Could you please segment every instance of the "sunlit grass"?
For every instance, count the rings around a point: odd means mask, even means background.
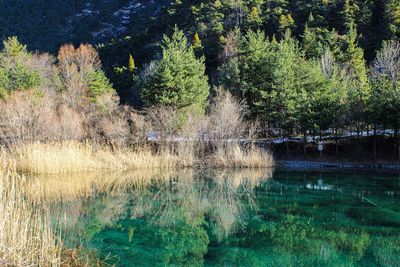
[[[253,147],[249,148],[243,148],[236,144],[231,144],[229,145],[221,146],[217,148],[215,152],[208,158],[207,165],[215,167],[224,167],[247,168],[257,168],[272,167],[274,164],[273,156],[267,151],[260,148]]]
[[[162,149],[157,152],[145,147],[140,149],[122,148],[114,148],[104,145],[96,145],[88,142],[84,143],[76,142],[62,142],[60,143],[38,143],[24,144],[2,151],[1,158],[4,165],[10,168],[14,168],[17,172],[36,174],[54,174],[80,172],[87,172],[113,170],[126,170],[138,168],[170,168],[181,167],[206,166],[213,167],[258,168],[271,167],[274,163],[272,155],[267,151],[257,148],[246,149],[234,144],[217,149],[209,155],[205,157],[196,157],[193,147],[190,146],[178,147],[178,149]]]
[[[34,143],[11,148],[6,154],[3,158],[7,158],[7,164],[15,167],[16,171],[26,173],[56,174],[61,173],[88,172],[110,170],[124,170],[132,168],[148,168],[159,167],[168,168],[185,163],[175,155],[167,152],[153,153],[147,149],[134,150],[126,149],[112,149],[108,146],[100,145],[96,146],[90,143],[68,142],[60,143],[48,143],[50,144]]]
[[[50,217],[44,206],[35,204],[27,200],[25,196],[26,184],[26,180],[22,177],[14,173],[6,173],[0,172],[0,265],[5,266],[60,266],[62,262],[61,256],[62,248],[62,244],[59,234],[52,230],[50,223]]]

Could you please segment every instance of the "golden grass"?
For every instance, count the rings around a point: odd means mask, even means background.
[[[274,162],[272,156],[269,152],[258,148],[244,149],[239,146],[234,144],[217,149],[214,154],[210,155],[205,158],[196,158],[191,147],[179,148],[173,151],[165,150],[156,154],[147,148],[136,150],[125,148],[120,148],[112,149],[108,146],[102,145],[94,145],[90,143],[68,142],[62,142],[60,143],[32,143],[10,148],[9,150],[3,150],[1,157],[4,165],[14,169],[18,172],[36,174],[55,174],[79,172],[87,172],[111,170],[126,170],[138,168],[161,168],[192,167],[198,165],[206,165],[212,167],[232,167],[261,168],[273,166]]]
[[[88,172],[110,170],[124,170],[134,168],[148,168],[159,167],[168,168],[173,167],[179,164],[190,164],[190,162],[186,163],[181,161],[178,156],[166,152],[155,154],[148,149],[144,149],[136,151],[127,149],[116,149],[112,150],[110,147],[102,145],[96,146],[88,143],[70,142],[64,142],[60,143],[51,143],[47,144],[37,143],[22,145],[15,147],[4,153],[3,158],[7,158],[7,164],[14,167],[18,172],[37,174],[52,174],[80,172]]]
[[[232,145],[219,146],[213,154],[208,158],[207,163],[208,166],[217,167],[223,167],[246,168],[269,168],[274,166],[274,160],[272,155],[267,151],[260,148],[253,147],[248,149],[243,148],[236,144],[230,144]]]
[[[81,199],[85,199],[93,197],[99,193],[105,193],[108,195],[113,195],[133,188],[137,189],[146,188],[153,182],[157,182],[158,186],[164,182],[168,182],[175,177],[176,173],[173,169],[148,168],[144,169],[132,170],[128,172],[98,172],[82,173],[60,174],[32,175],[28,180],[26,186],[27,196],[35,202],[61,201],[59,200],[70,201]],[[188,169],[178,173],[183,176],[192,170]]]
[[[183,156],[181,151],[172,153],[166,152],[155,154],[145,149],[138,151],[123,149],[114,150],[105,146],[96,146],[88,143],[64,142],[47,144],[29,144],[2,151],[0,159],[3,163],[0,168],[0,266],[77,266],[86,264],[89,259],[80,259],[79,250],[68,250],[62,245],[61,232],[53,231],[47,202],[63,200],[73,200],[95,196],[98,192],[117,195],[125,192],[130,188],[135,188],[135,192],[140,195],[140,191],[146,191],[155,180],[159,185],[165,183],[165,188],[169,188],[169,182],[184,176],[184,180],[177,189],[182,195],[182,204],[188,211],[186,218],[189,219],[207,210],[212,209],[212,216],[223,233],[228,233],[235,226],[235,219],[241,209],[234,196],[225,194],[225,187],[229,186],[229,192],[233,192],[242,185],[252,187],[271,175],[271,169],[259,169],[254,172],[242,168],[240,173],[221,170],[214,176],[218,185],[213,192],[197,190],[192,183],[204,183],[201,179],[196,179],[192,168],[184,169],[177,174],[175,166],[195,166],[197,162],[190,150],[186,150],[187,156]],[[248,167],[267,167],[273,163],[272,157],[267,153],[260,150],[243,150],[239,147],[233,147],[221,154],[221,150],[207,159],[206,164],[211,166]],[[157,219],[165,218],[173,214],[172,210],[166,209],[157,215]],[[160,196],[165,201],[171,200],[171,209],[176,209],[167,191]],[[146,205],[137,207],[137,212],[144,212]],[[27,178],[16,172],[30,173]]]
[[[48,213],[44,207],[36,205],[26,199],[25,194],[26,183],[25,178],[13,173],[6,173],[0,172],[0,266],[60,266],[62,263],[61,258],[62,244],[59,237],[52,229],[50,225],[50,218]]]

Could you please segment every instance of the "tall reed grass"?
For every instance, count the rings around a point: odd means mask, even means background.
[[[4,152],[3,158],[7,159],[2,161],[10,166],[14,166],[18,172],[42,174],[72,173],[75,172],[89,172],[103,170],[124,170],[132,168],[173,167],[179,164],[193,164],[185,160],[180,160],[177,156],[167,152],[153,153],[148,149],[132,150],[127,148],[113,149],[105,145],[94,145],[89,143],[69,142],[63,142],[61,143],[50,143],[46,144],[38,143],[26,144],[11,148],[8,152]]]
[[[22,177],[14,173],[6,173],[0,172],[0,266],[62,266],[62,243],[59,234],[51,229],[49,214],[44,206],[38,205],[28,201],[25,196],[26,184],[26,180]]]
[[[229,144],[231,145],[218,146],[213,154],[208,157],[206,164],[213,167],[223,167],[246,168],[255,168],[274,167],[274,160],[272,155],[267,151],[256,147],[244,148],[237,144]]]
[[[202,165],[213,167],[239,167],[254,168],[271,167],[274,163],[272,155],[267,151],[257,148],[243,148],[236,144],[218,147],[215,151],[211,151],[209,154],[203,153],[199,153],[203,156],[196,155],[194,147],[190,145],[178,146],[178,149],[161,149],[157,152],[153,151],[149,148],[145,147],[139,149],[123,148],[114,148],[104,145],[96,145],[88,142],[84,143],[69,141],[71,142],[51,143],[39,143],[23,144],[9,149],[2,152],[3,165],[14,168],[19,172],[35,174],[52,174],[82,172],[88,172],[110,170],[126,170],[138,168],[161,168],[192,167]]]

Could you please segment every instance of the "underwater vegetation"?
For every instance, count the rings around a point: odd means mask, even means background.
[[[118,266],[290,266],[400,266],[400,222],[398,210],[399,185],[392,176],[382,174],[374,177],[376,183],[372,183],[368,174],[334,173],[291,172],[278,170],[274,174],[266,172],[202,170],[172,173],[162,180],[148,180],[145,186],[133,186],[129,189],[119,190],[108,193],[101,193],[85,199],[79,198],[66,202],[63,207],[64,211],[79,207],[81,211],[75,214],[75,222],[71,221],[68,234],[70,245],[78,241],[92,250],[106,263]],[[309,187],[309,183],[320,186]],[[376,205],[362,199],[366,198]]]

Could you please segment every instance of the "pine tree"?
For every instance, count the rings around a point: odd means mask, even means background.
[[[359,130],[360,125],[359,124],[363,121],[371,92],[371,89],[368,77],[365,59],[363,49],[357,46],[357,32],[354,25],[350,23],[349,27],[349,31],[347,32],[346,41],[347,49],[345,53],[345,61],[348,65],[347,77],[348,83],[349,112],[351,116],[351,120],[356,123],[357,130]]]
[[[6,55],[6,56],[15,57],[22,54],[27,54],[27,46],[20,43],[17,37],[15,36],[14,36],[6,39],[3,43],[3,48],[4,46],[2,53]]]
[[[172,106],[184,113],[192,111],[203,113],[207,103],[207,98],[209,94],[209,88],[208,79],[205,72],[204,58],[196,59],[193,47],[188,45],[188,41],[182,31],[181,32],[176,26],[172,37],[164,36],[162,46],[162,57],[157,63],[152,73],[148,75],[143,82],[142,91],[142,97],[147,105],[155,105],[160,104]]]
[[[248,14],[247,23],[248,23],[250,27],[254,28],[259,27],[262,23],[262,21],[260,13],[260,8],[255,6],[254,5],[251,9],[249,16]]]
[[[385,11],[385,15],[387,26],[387,34],[389,39],[400,38],[400,1],[398,0],[387,0],[386,2]]]

